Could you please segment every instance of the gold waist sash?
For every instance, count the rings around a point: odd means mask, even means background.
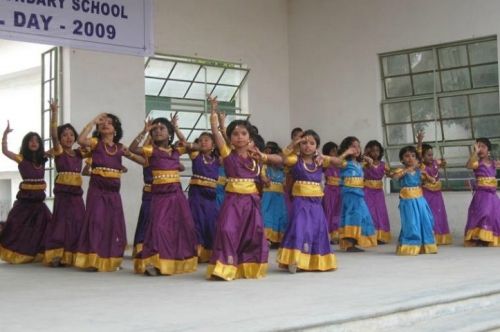
[[[478,186],[489,187],[497,187],[497,179],[493,177],[478,177],[477,180],[477,184]]]
[[[381,180],[373,180],[365,179],[364,182],[364,187],[370,188],[373,189],[382,189],[383,187],[383,181]]]
[[[216,188],[217,184],[217,181],[214,179],[195,174],[194,173],[190,181],[190,185],[195,185],[212,188]]]
[[[346,177],[344,180],[343,185],[347,187],[362,188],[364,187],[364,179],[361,177]]]
[[[442,185],[441,181],[436,181],[435,183],[425,182],[423,185],[424,188],[431,191],[441,191],[442,187]]]
[[[227,178],[227,182],[225,187],[225,191],[228,192],[242,194],[251,194],[258,193],[257,187],[255,183],[254,179],[248,178]]]
[[[295,181],[292,188],[292,195],[295,197],[322,197],[323,195],[323,191],[319,183],[315,182],[307,181]]]
[[[284,187],[282,183],[276,182],[271,182],[269,187],[264,187],[263,190],[265,192],[284,192]]]
[[[119,179],[121,176],[121,170],[114,169],[110,168],[102,167],[94,167],[96,168],[92,168],[92,174],[97,175],[108,178],[112,178]]]
[[[399,195],[401,199],[412,199],[421,197],[423,195],[422,188],[420,187],[402,187],[400,191],[400,195]]]
[[[218,185],[225,185],[227,182],[227,178],[224,176],[219,176],[217,182]]]
[[[326,179],[326,185],[337,186],[341,185],[340,184],[340,179],[339,177],[327,176]]]
[[[180,182],[180,176],[179,171],[175,170],[153,170],[152,173],[153,177],[153,181],[152,184],[157,185],[161,184],[178,183]]]
[[[30,183],[22,182],[20,185],[20,189],[25,190],[30,190],[34,191],[41,190],[45,190],[46,188],[46,184],[45,182],[35,183]]]
[[[74,172],[59,172],[57,175],[55,183],[63,185],[76,186],[80,187],[82,184],[82,178],[80,173]]]

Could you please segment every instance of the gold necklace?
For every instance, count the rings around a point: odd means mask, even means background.
[[[115,155],[118,151],[118,147],[117,144],[112,145],[115,147],[115,151],[114,152],[110,152],[107,147],[107,144],[104,142],[103,141],[105,151],[107,155],[111,156]]]
[[[310,173],[313,173],[317,171],[318,167],[318,165],[317,164],[313,162],[313,164],[315,165],[313,170],[309,169],[305,161],[304,159],[303,162],[303,166],[306,171]]]

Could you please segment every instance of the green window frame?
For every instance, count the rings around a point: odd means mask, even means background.
[[[464,167],[477,137],[488,137],[493,143],[492,155],[500,158],[500,117],[498,71],[497,36],[486,37],[379,54],[382,83],[381,115],[384,132],[384,141],[387,148],[386,157],[392,167],[401,166],[398,155],[400,147],[416,144],[416,135],[419,130],[424,130],[425,134],[424,142],[433,145],[435,158],[444,157],[448,163],[446,168],[440,172],[444,190],[470,190],[469,183],[473,173]],[[391,181],[391,191],[395,192],[399,190],[397,181]]]
[[[225,112],[227,124],[236,119],[248,119],[250,113],[242,108],[241,93],[249,74],[250,70],[239,63],[180,56],[157,54],[145,59],[145,82],[146,116],[151,118],[164,117],[168,119],[174,115],[179,115],[179,128],[190,142],[194,141],[202,132],[210,131],[208,102],[206,97],[208,93],[218,98],[220,111]],[[191,173],[191,163],[188,156],[184,155],[181,160],[187,170],[181,173],[182,188],[187,189]]]

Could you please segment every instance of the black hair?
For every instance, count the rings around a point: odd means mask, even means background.
[[[167,119],[163,117],[160,117],[153,120],[152,124],[160,124],[158,123],[165,125],[168,131],[168,145],[171,146],[174,140],[175,129],[172,123]]]
[[[252,138],[252,139],[255,145],[260,151],[264,150],[265,146],[265,141],[263,137],[261,135],[257,134]]]
[[[251,125],[252,128],[255,133],[255,134],[259,134],[259,131],[257,126],[253,125]]]
[[[113,128],[115,129],[115,134],[113,140],[114,143],[119,143],[119,142],[123,136],[123,132],[120,119],[115,115],[110,113],[106,113],[106,117],[110,118],[112,121]],[[96,129],[93,133],[92,136],[101,139],[100,133],[99,133],[98,129],[98,125],[96,125]]]
[[[316,143],[316,146],[319,147],[320,145],[320,138],[318,134],[313,130],[311,129],[307,129],[309,130],[304,131],[301,137],[312,136],[314,139]]]
[[[491,152],[492,147],[491,142],[488,138],[482,137],[481,138],[477,138],[476,141],[478,143],[482,143],[487,146],[489,152],[490,150]]]
[[[408,152],[414,153],[416,155],[417,153],[416,148],[414,146],[410,145],[408,146],[406,146],[400,149],[399,156],[400,161],[404,160],[403,159],[403,156]]]
[[[219,155],[218,149],[216,148],[215,147],[215,140],[213,134],[209,132],[202,132],[199,136],[199,137],[195,139],[194,143],[199,143],[200,138],[204,136],[209,137],[212,141],[214,148],[212,152],[212,155],[218,157]]]
[[[358,143],[360,142],[359,139],[353,136],[349,136],[345,138],[344,138],[341,143],[339,148],[338,155],[342,155],[353,143],[357,141]],[[362,159],[361,153],[360,156],[356,158],[357,161],[361,161]],[[353,156],[346,156],[346,160],[351,160]]]
[[[424,143],[423,145],[422,143],[422,157],[424,156],[426,152],[433,149],[433,147],[429,144]]]
[[[330,141],[326,143],[325,143],[322,148],[322,154],[325,155],[329,155],[332,150],[338,150],[338,145],[335,143],[331,141]]]
[[[365,146],[365,150],[370,148],[370,149],[375,146],[378,147],[380,152],[378,160],[380,161],[383,158],[384,154],[384,149],[382,145],[379,141],[375,140],[370,140]]]
[[[41,138],[39,134],[35,132],[28,132],[24,137],[22,141],[20,152],[23,158],[37,165],[42,165],[47,161],[47,157],[45,156],[44,145]],[[38,150],[34,151],[34,152],[29,149],[29,141],[33,138],[31,137],[36,137],[38,141],[39,145]]]
[[[272,141],[268,141],[266,144],[264,149],[269,149],[271,154],[280,154],[282,153],[282,149],[280,147],[276,142]]]
[[[228,126],[226,129],[226,134],[229,139],[231,138],[231,135],[234,130],[237,126],[239,126],[243,127],[248,131],[250,139],[254,139],[254,138],[257,134],[254,130],[253,126],[251,124],[248,120],[233,120]]]
[[[62,133],[67,129],[71,130],[73,133],[76,141],[78,137],[78,134],[74,127],[69,123],[67,123],[57,127],[57,135],[59,142],[61,139]]]
[[[301,132],[303,131],[302,128],[298,127],[297,127],[293,129],[292,128],[291,135],[292,140],[294,136],[297,132]]]

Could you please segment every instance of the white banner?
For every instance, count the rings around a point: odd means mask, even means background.
[[[86,49],[143,56],[154,54],[152,27],[152,0],[0,0],[0,38],[15,40]]]

